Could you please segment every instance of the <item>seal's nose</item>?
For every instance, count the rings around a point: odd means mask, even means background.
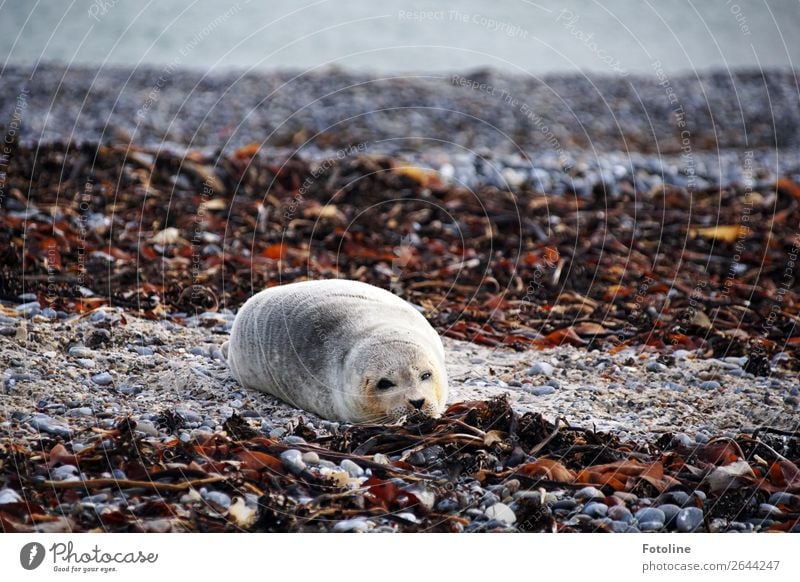
[[[422,399],[410,400],[409,399],[409,403],[416,409],[419,410],[423,407],[425,403],[425,398],[420,398]]]

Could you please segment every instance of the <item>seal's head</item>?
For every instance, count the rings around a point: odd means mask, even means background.
[[[439,417],[444,410],[447,393],[447,379],[442,357],[434,347],[427,347],[399,332],[395,337],[361,346],[357,357],[351,360],[355,365],[350,368],[350,386],[358,387],[351,391],[350,411],[359,410],[358,418],[352,418],[356,422],[384,422],[397,420],[406,415],[421,413],[433,417]]]

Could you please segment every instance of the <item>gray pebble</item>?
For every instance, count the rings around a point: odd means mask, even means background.
[[[91,377],[92,382],[99,385],[104,386],[109,385],[113,383],[113,378],[110,373],[106,372],[102,372],[104,373],[97,374]]]
[[[364,470],[358,465],[354,462],[348,459],[344,459],[340,464],[341,468],[348,473],[351,477],[356,478],[360,477],[364,475]]]
[[[0,336],[9,337],[17,336],[16,335],[16,329],[15,327],[7,326],[2,326],[4,327],[0,327]]]
[[[8,488],[0,489],[0,505],[11,503],[17,503],[22,502],[22,497],[15,491]]]
[[[579,504],[573,499],[563,499],[557,501],[550,506],[553,511],[558,510],[565,510],[570,511],[575,509]]]
[[[77,477],[79,473],[78,468],[73,465],[61,465],[61,466],[51,469],[50,474],[52,480],[58,481],[71,480],[76,477]]]
[[[231,504],[231,498],[226,494],[222,492],[216,491],[210,491],[204,496],[207,500],[212,502],[223,508],[228,509]]]
[[[673,522],[676,517],[681,510],[679,506],[672,504],[664,504],[657,507],[665,514],[665,522],[668,526]]]
[[[27,421],[31,426],[37,430],[65,438],[71,438],[73,431],[64,425],[58,423],[53,419],[46,415],[36,413]]]
[[[766,517],[781,517],[785,514],[782,510],[775,506],[768,503],[761,503],[759,506],[759,514]]]
[[[305,439],[301,437],[293,435],[289,435],[291,436],[286,436],[283,440],[285,444],[292,445],[302,445],[307,444]]]
[[[786,505],[792,508],[800,509],[800,495],[793,495],[787,492],[777,492],[772,494],[768,500],[768,504],[775,506],[780,505]]]
[[[306,469],[306,465],[302,458],[302,453],[299,451],[292,448],[281,453],[280,457],[284,465],[294,474],[298,474]]]
[[[638,527],[641,532],[651,532],[660,531],[664,526],[664,522],[654,521],[644,521],[639,523]]]
[[[703,521],[703,513],[701,509],[694,507],[685,507],[677,515],[675,519],[675,524],[678,531],[685,533],[693,531],[702,525]]]
[[[459,503],[455,500],[448,498],[446,498],[439,501],[436,505],[436,511],[443,513],[448,513],[455,512],[459,510]]]
[[[286,433],[286,430],[282,428],[274,428],[276,429],[272,429],[269,433],[270,438],[279,438],[283,437]]]
[[[646,371],[651,372],[657,373],[659,372],[663,372],[667,370],[667,366],[659,362],[655,361],[649,361],[645,367]]]
[[[677,392],[686,392],[687,388],[683,385],[668,381],[664,383],[664,387],[672,391]]]
[[[369,524],[365,518],[356,518],[355,519],[343,520],[336,523],[333,529],[337,532],[366,532],[369,528]]]
[[[636,512],[635,516],[638,522],[641,524],[645,522],[658,522],[662,525],[667,522],[665,514],[661,509],[647,507],[641,509]]]
[[[20,316],[27,317],[31,317],[39,313],[41,309],[41,307],[38,301],[32,301],[30,302],[21,304],[16,306],[15,310]]]
[[[503,503],[497,503],[487,508],[485,512],[486,516],[490,519],[493,519],[505,524],[510,525],[516,522],[516,515],[510,508],[510,507]]]
[[[605,495],[598,489],[592,486],[588,486],[583,488],[574,493],[574,498],[579,501],[587,501],[591,499],[604,499]]]
[[[151,356],[155,354],[153,348],[144,346],[132,346],[132,350],[140,356]]]
[[[90,358],[94,355],[94,351],[84,346],[72,346],[68,351],[69,356],[76,358]]]
[[[628,533],[629,526],[628,522],[620,521],[612,521],[611,528],[612,532],[617,533]]]
[[[604,503],[596,502],[591,502],[586,504],[582,511],[582,513],[591,517],[596,518],[600,518],[605,516],[608,512],[608,507]]]
[[[543,396],[552,394],[556,392],[556,390],[554,387],[547,385],[542,385],[540,386],[534,386],[526,390],[527,391],[535,396]]]
[[[93,410],[89,407],[77,407],[73,408],[66,412],[66,416],[89,417],[93,415]]]
[[[474,357],[470,359],[470,363],[473,364],[477,365],[486,363],[486,359],[481,357]]]
[[[546,362],[535,362],[527,371],[527,375],[541,375],[550,376],[554,373],[555,369],[552,365]]]
[[[703,382],[699,384],[699,388],[703,390],[716,390],[722,387],[721,386],[720,382],[713,380],[709,380]]]
[[[93,359],[83,358],[79,358],[74,361],[81,367],[87,369],[93,369],[95,366],[95,362]]]
[[[315,452],[309,451],[302,454],[302,459],[304,463],[311,464],[315,464],[319,463],[320,459],[319,455]]]
[[[607,513],[608,517],[617,522],[622,522],[626,524],[633,521],[633,516],[629,509],[623,505],[616,505],[608,508]]]

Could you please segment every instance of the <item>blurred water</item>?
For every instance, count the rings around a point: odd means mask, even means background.
[[[33,64],[41,60],[104,65],[216,68],[305,69],[328,65],[378,72],[461,71],[485,66],[534,73],[589,71],[603,73],[653,72],[656,59],[665,72],[734,68],[781,68],[797,66],[800,61],[800,6],[796,0],[753,2],[745,0],[658,0],[543,1],[507,0],[500,2],[469,0],[384,2],[380,1],[286,0],[223,2],[216,0],[198,0],[191,2],[112,0],[7,0],[0,5],[0,66],[10,63]]]

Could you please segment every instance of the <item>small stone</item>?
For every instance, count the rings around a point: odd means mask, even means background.
[[[486,361],[486,359],[481,357],[474,357],[470,359],[470,363],[475,365],[484,364]]]
[[[348,459],[344,459],[346,460],[341,461],[340,465],[343,470],[347,472],[350,477],[355,478],[360,477],[364,475],[364,470],[358,465],[354,462]]]
[[[283,463],[292,473],[298,474],[302,472],[306,469],[306,465],[302,458],[302,453],[299,451],[294,449],[290,449],[283,452],[280,456]]]
[[[527,374],[532,376],[537,375],[551,376],[555,370],[554,366],[546,362],[536,362],[527,370]]]
[[[699,384],[699,388],[703,390],[716,390],[722,387],[721,386],[720,382],[713,380],[709,380],[703,382]]]
[[[16,335],[17,332],[15,327],[7,326],[2,326],[4,327],[0,327],[0,336],[9,337],[17,336]]]
[[[79,358],[90,358],[94,355],[94,351],[84,346],[72,346],[68,351],[68,355],[72,357]]]
[[[320,457],[316,452],[310,451],[302,454],[302,459],[304,463],[311,464],[315,464],[319,463]]]
[[[51,470],[50,473],[51,478],[55,481],[60,481],[71,480],[76,477],[77,477],[79,473],[78,468],[73,465],[62,465]]]
[[[50,417],[46,415],[36,413],[27,422],[34,428],[42,432],[45,432],[66,438],[71,438],[73,431],[67,427],[56,422]]]
[[[369,528],[369,522],[362,518],[357,518],[340,521],[332,528],[337,532],[366,532]]]
[[[678,433],[673,436],[671,442],[671,447],[676,447],[691,448],[694,443],[690,437],[684,433]]]
[[[219,506],[225,509],[229,508],[231,504],[231,498],[226,494],[222,492],[216,491],[211,491],[206,494],[205,498],[209,501],[214,503]]]
[[[779,518],[784,516],[784,512],[777,507],[768,503],[761,503],[759,506],[759,514],[766,517],[775,517]]]
[[[503,503],[497,503],[487,508],[485,512],[486,516],[490,519],[494,519],[504,524],[510,525],[516,522],[516,516],[509,506]]]
[[[684,386],[680,384],[673,382],[668,381],[664,383],[664,387],[672,391],[677,392],[686,392],[687,390],[688,389]]]
[[[113,383],[113,378],[110,373],[106,372],[102,372],[104,373],[97,374],[91,377],[92,382],[101,386],[105,386],[109,385]]]
[[[616,505],[608,508],[607,513],[608,517],[617,522],[622,522],[627,524],[633,521],[633,516],[629,509],[623,505]]]
[[[33,301],[25,303],[15,306],[15,312],[24,317],[31,317],[38,314],[41,310],[41,306],[38,301]]]
[[[436,511],[443,513],[449,513],[458,511],[459,505],[457,501],[449,498],[447,498],[439,501],[436,505]]]
[[[681,510],[679,506],[672,504],[664,504],[657,507],[665,514],[665,524],[669,526],[675,519],[678,514]]]
[[[769,504],[774,506],[785,505],[794,509],[800,509],[800,495],[793,495],[787,492],[777,492],[772,494],[768,500]]]
[[[695,530],[703,524],[703,511],[696,507],[687,507],[680,510],[675,519],[675,524],[678,531],[684,533],[691,532]]]
[[[76,364],[77,364],[81,367],[87,369],[93,369],[95,366],[95,361],[91,359],[85,358],[80,358],[76,359]]]
[[[66,416],[89,417],[93,415],[93,410],[89,407],[76,407],[78,408],[73,408],[66,412]]]
[[[582,513],[591,517],[596,518],[600,518],[605,516],[608,512],[608,507],[604,503],[596,502],[591,502],[586,504],[582,511]]]
[[[145,346],[133,346],[132,350],[140,356],[151,356],[155,354],[153,348]]]
[[[574,493],[574,498],[579,501],[587,501],[593,499],[604,499],[605,495],[598,489],[592,486],[588,486],[583,488]]]
[[[641,509],[636,512],[635,516],[640,525],[645,522],[659,522],[663,526],[666,522],[666,517],[663,511],[659,509],[647,507]]]
[[[307,444],[306,440],[301,437],[293,435],[284,437],[284,443],[290,445],[303,445]]]
[[[644,521],[639,523],[638,527],[641,532],[651,532],[660,531],[664,526],[664,522],[654,521]]]
[[[548,385],[532,386],[530,388],[526,388],[523,384],[523,389],[535,396],[543,396],[552,394],[556,392],[556,389],[553,387]]]
[[[563,499],[557,501],[550,506],[553,511],[559,510],[563,510],[570,511],[575,509],[579,504],[573,499]]]
[[[663,372],[667,370],[667,366],[659,362],[655,361],[649,361],[645,367],[646,371],[656,373]]]
[[[11,503],[19,503],[23,501],[22,497],[15,491],[8,488],[0,489],[0,505]]]

